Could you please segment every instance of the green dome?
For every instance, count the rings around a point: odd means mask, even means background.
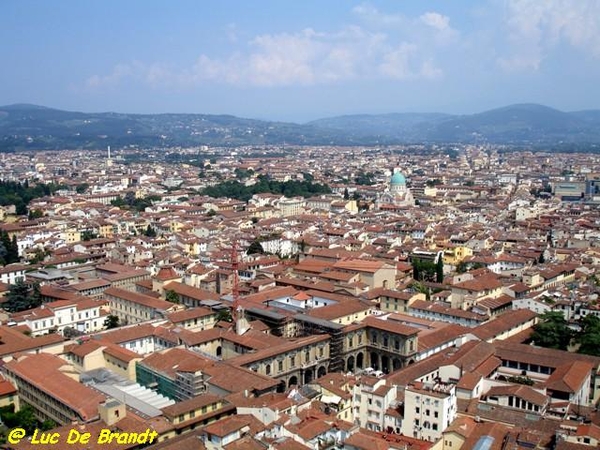
[[[402,185],[406,184],[406,180],[403,174],[399,172],[397,172],[392,175],[390,182],[391,185]]]

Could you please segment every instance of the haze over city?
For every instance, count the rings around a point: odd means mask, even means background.
[[[416,112],[472,113],[513,103],[539,103],[567,111],[599,108],[600,92],[595,84],[600,76],[600,3],[593,0],[567,1],[417,1],[327,2],[228,1],[218,2],[105,1],[96,2],[3,1],[0,5],[0,55],[4,64],[0,76],[0,104],[31,103],[63,109],[89,112],[110,111],[139,113],[196,112],[299,122],[335,115],[365,113]]]

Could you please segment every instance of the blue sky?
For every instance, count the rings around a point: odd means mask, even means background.
[[[303,121],[340,114],[406,112],[472,113],[513,103],[535,102],[565,110],[600,109],[600,0],[457,0],[447,1],[403,0],[378,1],[204,0],[113,0],[91,1],[69,0],[4,0],[0,2],[0,104],[31,103],[71,110],[153,113],[166,112],[188,112],[226,114],[265,119]]]

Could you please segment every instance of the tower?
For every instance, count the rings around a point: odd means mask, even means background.
[[[232,306],[232,317],[236,333],[240,336],[250,329],[250,325],[244,314],[244,310],[239,301],[239,264],[237,244],[237,240],[234,239],[231,252],[231,265],[233,273],[233,280],[232,295],[233,299]]]
[[[107,148],[107,156],[106,165],[107,167],[111,167],[112,165],[111,153],[111,149],[109,145]]]

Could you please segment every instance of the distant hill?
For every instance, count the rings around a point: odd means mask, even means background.
[[[391,139],[407,142],[443,142],[478,143],[485,142],[503,144],[548,144],[564,142],[571,143],[600,143],[600,110],[584,111],[567,113],[541,105],[533,104],[516,104],[475,114],[458,116],[439,114],[399,114],[344,116],[322,119],[310,122],[313,126],[352,132],[355,136],[378,135]]]
[[[233,146],[250,145],[295,144],[299,145],[324,144],[355,145],[363,142],[357,142],[343,132],[306,125],[281,122],[273,122],[240,118],[228,115],[182,114],[160,114],[88,113],[65,111],[33,105],[20,104],[0,107],[0,152],[34,149],[103,149],[110,145],[115,147],[134,146],[142,148],[205,145]]]
[[[17,151],[27,149],[103,149],[107,146],[168,147],[204,145],[218,146],[267,145],[287,144],[296,145],[365,145],[415,143],[485,143],[531,145],[600,143],[600,110],[565,112],[537,104],[518,104],[470,115],[452,115],[436,113],[406,113],[375,115],[355,115],[326,118],[303,124],[264,121],[224,115],[188,114],[158,114],[88,113],[64,111],[35,105],[19,104],[0,107],[0,151]]]

